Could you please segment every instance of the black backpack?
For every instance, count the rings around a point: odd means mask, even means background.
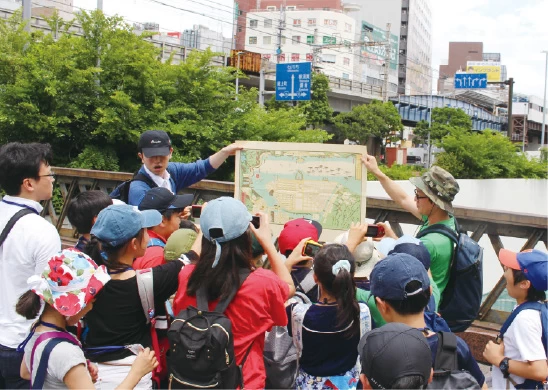
[[[168,331],[170,349],[167,355],[167,362],[169,373],[169,385],[171,389],[182,388],[191,389],[206,388],[235,389],[239,387],[243,389],[243,376],[242,369],[252,345],[248,349],[241,364],[236,363],[234,353],[234,344],[231,321],[223,313],[236,294],[238,290],[250,273],[249,269],[241,269],[239,286],[235,287],[229,297],[219,302],[213,311],[208,311],[208,300],[205,288],[201,288],[196,292],[197,308],[191,306],[180,312],[172,323]]]
[[[438,343],[434,367],[434,373],[432,382],[428,384],[427,389],[481,389],[475,378],[469,372],[458,369],[457,346],[457,337],[454,333],[448,332],[438,332]]]
[[[455,245],[451,261],[449,281],[442,295],[439,307],[439,312],[453,332],[464,332],[478,316],[482,298],[483,286],[482,264],[483,258],[483,248],[479,244],[464,233],[458,233],[459,227],[455,218],[456,232],[444,225],[435,224],[424,229],[415,236],[420,238],[430,233],[439,233],[449,238]]]
[[[130,186],[133,181],[140,181],[144,182],[151,188],[157,187],[157,184],[148,176],[142,173],[136,173],[132,179],[127,180],[120,184],[109,194],[110,198],[120,200],[128,204]]]

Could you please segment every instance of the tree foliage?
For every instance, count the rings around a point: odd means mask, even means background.
[[[450,172],[457,178],[479,179],[500,178],[548,178],[547,166],[538,159],[528,159],[524,154],[519,152],[509,139],[497,132],[486,130],[478,133],[467,133],[459,132],[445,136],[441,141],[440,146],[445,150],[436,156],[436,164]]]
[[[190,161],[208,156],[230,142],[242,139],[278,141],[323,142],[331,137],[323,130],[305,130],[307,121],[304,107],[291,109],[286,112],[266,111],[257,105],[257,91],[241,89],[236,101],[233,68],[212,66],[212,59],[216,53],[192,51],[184,63],[178,64],[161,60],[159,50],[134,32],[120,17],[106,17],[102,12],[96,12],[78,14],[76,22],[82,26],[83,37],[67,33],[69,25],[54,19],[49,21],[58,31],[57,37],[41,32],[25,33],[19,13],[6,21],[0,21],[0,142],[50,142],[55,152],[55,164],[98,169],[134,170],[139,164],[136,144],[141,133],[151,128],[170,132],[175,151],[173,160]],[[312,121],[319,121],[318,117],[311,115]],[[220,177],[230,170],[225,168]]]
[[[444,136],[457,132],[472,132],[472,122],[469,116],[461,109],[457,108],[444,107],[442,108],[432,108],[432,122],[430,128],[427,121],[420,121],[415,128],[413,132],[418,142],[415,143],[426,143],[429,131],[432,142],[440,141]]]
[[[333,122],[338,129],[344,136],[350,140],[359,141],[360,144],[365,144],[371,135],[379,139],[383,139],[388,136],[391,132],[398,132],[403,130],[403,125],[399,114],[392,102],[383,103],[377,100],[373,100],[370,104],[365,104],[356,106],[349,112],[341,113],[334,118]]]

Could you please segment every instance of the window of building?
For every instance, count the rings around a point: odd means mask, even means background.
[[[347,73],[342,73],[342,78],[345,79],[349,79],[349,74]]]
[[[263,36],[263,44],[268,45],[272,44],[271,43],[271,36]]]
[[[278,63],[282,63],[285,62],[285,54],[279,54],[281,55],[277,55],[277,61]]]
[[[291,56],[291,60],[292,62],[296,62],[300,61],[300,54],[298,53],[292,53]]]
[[[264,22],[264,27],[267,28],[272,28],[272,19],[265,19]]]
[[[286,38],[287,37],[283,36],[281,38],[281,43],[282,45],[286,44]]]
[[[296,6],[287,6],[286,9],[288,11],[292,11],[296,10]]]
[[[301,41],[301,36],[292,36],[292,40],[293,44],[299,44]]]
[[[324,19],[324,25],[325,27],[336,28],[337,26],[337,20],[333,19]]]
[[[293,25],[296,26],[301,26],[301,19],[293,19]]]
[[[347,66],[351,65],[350,64],[350,58],[344,57],[343,60],[343,64]]]
[[[307,38],[306,43],[309,44],[315,44],[315,37],[312,35],[308,35]]]
[[[322,62],[329,63],[336,63],[336,55],[332,54],[322,54]]]
[[[314,18],[309,18],[308,21],[308,26],[316,26],[316,19]]]
[[[345,21],[345,31],[348,32],[352,32],[352,25],[350,23],[346,23]]]
[[[330,8],[328,7],[324,7],[323,10],[326,11],[330,11]]]
[[[276,6],[268,6],[265,8],[269,11],[276,11]]]
[[[242,32],[243,30],[242,26],[238,26],[238,32]]]
[[[312,62],[314,57],[313,58],[313,53],[307,53],[306,56],[306,61],[308,61]]]
[[[249,39],[249,44],[257,44],[257,37],[255,36],[250,36]]]
[[[256,27],[254,28],[258,27],[258,20],[251,19],[250,22],[250,27]]]

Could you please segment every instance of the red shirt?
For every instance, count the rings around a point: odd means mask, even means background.
[[[284,304],[289,295],[289,286],[271,271],[260,268],[252,272],[245,281],[224,313],[231,320],[234,340],[234,346],[236,362],[240,363],[243,359],[246,352],[252,344],[252,347],[243,368],[244,383],[246,388],[253,389],[263,389],[265,385],[266,374],[264,365],[263,354],[265,338],[265,332],[271,330],[272,326],[287,326],[287,317]],[[174,313],[178,313],[191,305],[197,307],[196,296],[188,296],[186,292],[188,279],[196,266],[188,265],[182,269],[179,275],[179,286],[173,304]],[[218,301],[209,303],[209,310],[213,309]]]
[[[136,270],[150,268],[161,265],[166,263],[164,256],[164,248],[160,246],[152,246],[146,248],[145,254],[141,257],[136,259],[133,264],[133,268]],[[150,238],[156,238],[161,240],[165,245],[166,241],[162,236],[149,229],[147,231]]]

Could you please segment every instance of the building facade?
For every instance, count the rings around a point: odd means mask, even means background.
[[[353,48],[349,45],[354,41],[356,27],[354,20],[340,10],[330,9],[326,7],[301,9],[296,6],[287,5],[281,9],[274,5],[266,5],[267,10],[255,10],[247,13],[247,24],[244,50],[260,53],[271,62],[278,63],[309,61],[314,63],[315,67],[327,75],[353,80],[354,64]]]
[[[519,94],[515,94],[513,100],[513,113],[512,117],[513,123],[513,133],[508,135],[510,139],[518,144],[525,144],[525,151],[537,151],[541,144],[541,133],[544,111],[547,107],[543,107],[543,99],[539,97]],[[548,126],[546,123],[544,130],[545,134],[544,141],[546,146],[548,139]]]
[[[194,25],[192,29],[184,30],[182,36],[182,43],[185,47],[203,50],[209,48],[214,52],[222,53],[227,55],[230,54],[232,44],[232,40],[229,38],[225,38],[221,32],[214,31],[207,27],[202,25]]]

